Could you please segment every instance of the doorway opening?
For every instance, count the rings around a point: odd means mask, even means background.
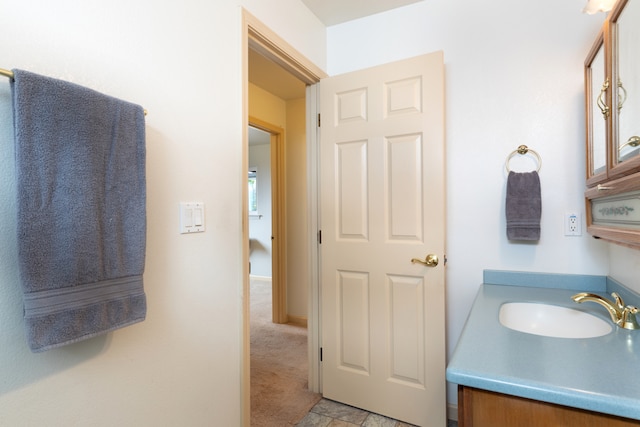
[[[315,117],[315,108],[316,97],[314,84],[327,75],[249,13],[243,9],[244,40],[243,45],[243,72],[244,76],[243,119],[246,132],[244,138],[244,169],[248,171],[248,126],[254,119],[249,107],[249,91],[250,87],[249,74],[250,55],[256,54],[277,69],[286,71],[275,78],[267,73],[261,77],[271,77],[273,84],[280,82],[285,78],[301,81],[305,88],[305,98],[302,102],[307,106],[302,128],[307,134],[305,144],[311,139],[315,145],[315,120],[311,123],[310,117]],[[319,350],[317,318],[319,313],[311,301],[317,302],[317,264],[317,249],[315,244],[317,217],[315,203],[315,182],[309,185],[309,179],[313,180],[316,175],[315,157],[315,148],[307,151],[307,160],[302,162],[308,167],[303,174],[294,174],[286,179],[287,185],[294,183],[312,189],[307,195],[304,208],[298,214],[310,218],[305,229],[299,233],[306,236],[306,248],[309,252],[300,264],[306,268],[306,281],[311,288],[306,303],[308,309],[306,315],[308,335],[308,387],[313,391],[319,391]],[[243,396],[242,403],[243,425],[248,427],[251,416],[250,381],[250,306],[248,208],[245,206],[243,228],[244,252],[243,296],[243,342],[242,380]],[[290,262],[285,259],[280,259],[285,267],[299,267],[298,263]],[[268,117],[259,117],[265,122],[281,123]],[[290,321],[297,316],[287,315]],[[284,267],[281,274],[289,276],[290,272],[284,273]],[[282,306],[286,308],[287,300]]]
[[[256,279],[271,282],[272,322],[281,324],[288,322],[287,307],[287,289],[286,262],[287,258],[286,241],[286,203],[284,195],[284,129],[254,117],[249,117],[249,166],[248,170],[249,216],[249,247],[251,268],[250,275]]]
[[[308,368],[306,314],[307,307],[305,257],[307,242],[304,232],[306,216],[305,187],[297,184],[306,182],[305,91],[283,86],[282,79],[275,85],[263,80],[270,74],[280,74],[256,52],[249,51],[249,140],[248,171],[249,243],[251,268],[249,297],[250,301],[250,366],[251,426],[287,425],[290,420],[301,419],[321,397],[308,389]],[[282,128],[257,117],[263,117],[283,123]],[[288,246],[295,248],[290,253]]]

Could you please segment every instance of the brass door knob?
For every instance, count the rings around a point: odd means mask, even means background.
[[[422,260],[417,258],[410,259],[412,263],[419,263],[429,267],[434,267],[438,265],[439,260],[437,255],[433,254],[428,254],[425,259],[426,260]]]

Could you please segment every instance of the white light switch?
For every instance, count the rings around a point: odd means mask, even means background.
[[[187,207],[184,212],[184,226],[188,228],[193,226],[193,211],[192,209]]]
[[[198,206],[195,206],[193,210],[193,225],[196,226],[202,226],[203,224],[203,215],[202,208]]]
[[[205,232],[205,218],[204,203],[188,203],[180,202],[180,233],[184,234],[201,232]]]

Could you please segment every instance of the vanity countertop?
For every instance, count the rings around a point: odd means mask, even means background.
[[[499,311],[501,304],[509,302],[539,302],[579,309],[611,321],[605,309],[599,305],[591,303],[577,304],[570,299],[578,290],[489,284],[481,285],[447,370],[446,377],[449,382],[461,385],[635,419],[640,419],[640,330],[632,331],[613,326],[612,332],[601,337],[580,339],[546,337],[515,331],[502,326],[499,321]],[[611,299],[604,289],[600,294]]]

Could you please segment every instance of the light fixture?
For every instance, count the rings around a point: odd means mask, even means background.
[[[588,0],[587,4],[583,10],[583,13],[594,14],[600,12],[607,12],[611,10],[616,0]]]

